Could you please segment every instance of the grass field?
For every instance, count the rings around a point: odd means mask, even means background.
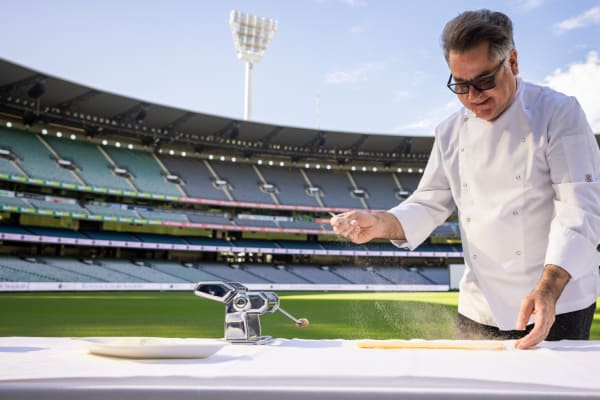
[[[64,336],[68,337],[105,336],[223,337],[224,304],[196,297],[190,292],[89,292],[70,293],[56,292],[52,293],[0,293],[0,336]],[[310,319],[310,326],[305,329],[297,329],[293,322],[278,312],[261,316],[263,334],[281,338],[296,338],[313,339],[336,338],[352,339],[365,338],[383,339],[388,338],[403,338],[448,339],[454,336],[453,320],[456,314],[457,292],[415,293],[279,293],[281,307],[298,318],[304,317]],[[591,339],[600,340],[600,309],[595,315]]]

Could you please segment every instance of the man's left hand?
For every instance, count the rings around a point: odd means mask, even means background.
[[[565,270],[558,266],[549,264],[545,268],[542,277],[536,287],[522,302],[516,326],[516,330],[524,330],[531,316],[535,316],[535,324],[531,332],[516,342],[515,347],[519,349],[527,349],[533,347],[544,340],[548,335],[555,320],[555,306],[564,288],[570,279],[570,274]]]

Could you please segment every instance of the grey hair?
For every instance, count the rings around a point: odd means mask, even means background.
[[[489,55],[492,60],[500,60],[508,56],[515,47],[513,36],[512,22],[508,16],[500,12],[496,12],[485,9],[474,11],[467,11],[462,13],[447,23],[442,34],[442,44],[446,61],[449,62],[449,56],[451,51],[461,53],[471,49],[485,42],[489,42]]]

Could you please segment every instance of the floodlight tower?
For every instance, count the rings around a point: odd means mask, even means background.
[[[257,16],[234,10],[230,12],[230,25],[232,32],[238,58],[246,63],[245,70],[245,87],[244,120],[250,120],[252,111],[252,77],[253,65],[262,59],[269,43],[277,30],[278,24],[277,20]]]

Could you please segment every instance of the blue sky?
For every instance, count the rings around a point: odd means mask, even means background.
[[[100,89],[166,105],[233,118],[243,119],[244,64],[236,57],[228,21],[229,12],[233,9],[279,20],[279,27],[262,61],[256,64],[254,74],[253,121],[311,128],[381,134],[432,135],[436,124],[460,106],[455,97],[445,86],[449,72],[440,48],[440,32],[447,21],[464,10],[488,8],[507,13],[513,20],[522,78],[550,86],[579,98],[596,133],[600,130],[600,0],[508,0],[504,1],[438,0],[405,1],[399,0],[174,0],[167,1],[109,0],[90,2],[70,0],[4,1],[0,36],[0,57],[60,77]]]

